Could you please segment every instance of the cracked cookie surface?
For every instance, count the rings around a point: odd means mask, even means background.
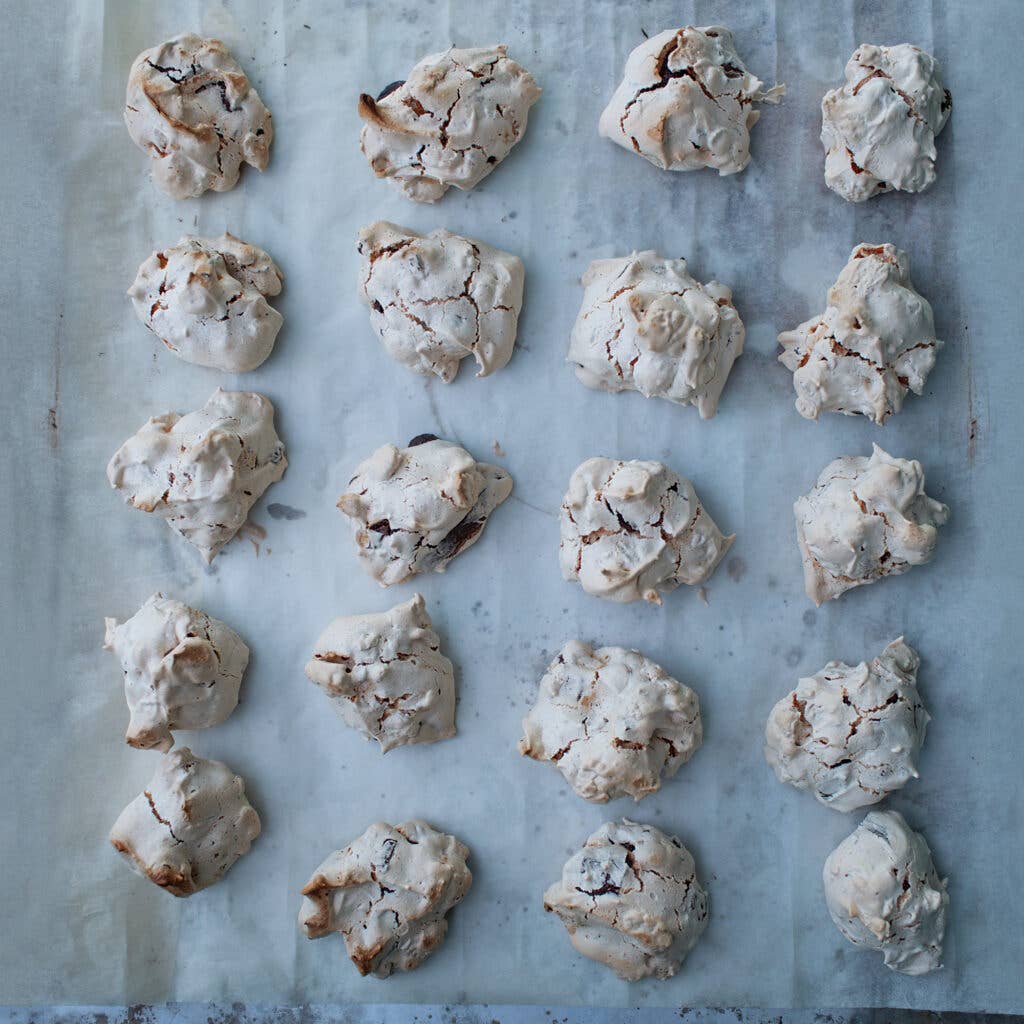
[[[545,910],[558,914],[578,952],[611,968],[622,980],[633,981],[653,975],[664,980],[674,976],[708,924],[708,895],[697,880],[694,859],[679,839],[656,828],[624,820],[605,824],[590,836],[584,846],[565,863],[562,876],[544,895]]]
[[[177,897],[189,896],[217,882],[240,857],[249,851],[252,842],[260,833],[260,819],[246,798],[243,780],[221,762],[197,757],[187,748],[179,748],[164,754],[148,788],[126,807],[110,832],[110,842],[135,871]]]
[[[141,266],[128,294],[138,319],[158,337],[168,349],[187,362],[235,373],[256,369],[270,354],[284,318],[266,300],[281,293],[283,275],[265,251],[225,233],[220,238],[206,239],[186,235],[174,246],[154,252]]]
[[[507,365],[513,351],[524,286],[524,267],[516,256],[439,228],[426,235],[380,220],[360,231],[358,249],[361,257],[360,298],[369,309],[371,322],[385,350],[397,361],[420,374],[437,376],[447,384],[456,377],[461,360],[472,355],[479,368],[477,376],[484,377]]]
[[[841,933],[854,945],[882,953],[886,967],[907,975],[921,975],[940,968],[948,902],[947,883],[937,874],[927,842],[921,834],[911,830],[902,816],[894,811],[874,811],[867,814],[860,826],[827,857],[823,871],[825,898],[831,918]]]
[[[890,456],[876,444],[870,457],[848,456],[834,460],[822,471],[813,489],[794,503],[798,542],[802,557],[807,595],[818,605],[841,596],[846,591],[891,576],[900,575],[916,565],[926,564],[933,556],[939,528],[948,521],[949,507],[925,495],[925,475],[919,462]]]
[[[942,342],[936,338],[932,307],[915,289],[910,279],[908,256],[888,243],[873,245],[862,243],[853,250],[849,261],[828,293],[826,312],[777,337],[783,349],[778,360],[793,372],[797,411],[807,419],[817,419],[822,410],[863,416],[879,424],[901,409],[908,390],[920,396]]]
[[[627,59],[624,77],[598,122],[600,135],[641,156],[661,169],[680,171],[715,168],[722,176],[742,171],[750,161],[749,132],[761,115],[755,103],[777,103],[786,90],[781,84],[765,90],[763,81],[748,72],[736,51],[731,31],[721,26],[688,27],[661,32],[636,47]]]
[[[697,694],[638,651],[616,647],[593,648],[580,640],[567,642],[540,682],[537,700],[523,723],[524,737],[519,741],[519,753],[538,761],[545,761],[557,768],[581,798],[598,804],[627,794],[637,800],[660,789],[662,777],[671,778],[692,756],[702,743],[702,725]]]
[[[889,47],[861,43],[846,65],[844,85],[823,96],[821,141],[825,151],[825,179],[827,186],[849,202],[862,202],[878,194],[890,191],[921,192],[935,181],[936,138],[946,124],[953,103],[949,91],[944,87],[935,57],[907,43]]]
[[[811,792],[819,802],[843,813],[878,802],[917,776],[916,763],[930,718],[922,703],[915,681],[920,660],[916,652],[899,637],[871,662],[852,666],[833,660],[813,676],[799,679],[798,687],[776,704],[768,719],[765,731],[765,757],[780,781]]]
[[[125,741],[134,748],[167,750],[173,746],[172,730],[209,728],[225,721],[237,705],[240,685],[249,660],[249,650],[238,634],[224,623],[177,600],[166,598],[159,592],[151,596],[134,615],[123,623],[114,618],[106,618],[104,648],[116,655],[123,669],[125,695],[131,717]]]
[[[365,93],[359,98],[358,113],[364,124],[360,138],[361,149],[375,175],[388,179],[412,200],[431,203],[441,198],[450,186],[469,190],[495,169],[525,133],[529,109],[542,93],[531,75],[519,64],[507,57],[505,45],[462,49],[454,48],[422,58],[405,81],[391,84],[376,99]]]
[[[581,382],[590,387],[615,392],[634,389],[644,395],[696,406],[703,419],[713,416],[733,363],[743,350],[745,329],[733,302],[730,289],[714,280],[703,285],[689,275],[685,259],[667,259],[650,250],[625,257],[593,261],[583,276],[584,299],[573,330],[567,358]]]
[[[360,561],[367,572],[385,587],[426,571],[444,572],[451,560],[478,540],[492,511],[512,493],[512,478],[498,466],[478,462],[460,445],[423,434],[401,449],[387,443],[357,468],[337,506],[350,519]]]
[[[660,605],[661,596],[682,584],[699,585],[708,579],[733,542],[734,535],[724,536],[704,509],[691,483],[657,461],[621,461],[595,456],[575,469],[560,511],[560,565],[564,579],[577,580],[587,593],[625,603],[640,599]]]
[[[251,508],[269,486],[281,478],[287,466],[284,447],[274,428],[274,407],[267,398],[255,392],[227,392],[219,387],[201,409],[188,414],[166,413],[152,418],[112,456],[106,471],[110,486],[122,492],[127,503],[140,511],[157,514],[198,549],[208,564],[245,523]]]
[[[193,198],[210,189],[220,192],[235,187],[242,162],[262,171],[267,165],[273,134],[272,117],[239,65],[219,40],[184,33],[141,53],[133,63],[128,81],[124,118],[133,142],[151,158],[153,180],[165,192],[177,199]]]
[[[383,753],[403,744],[430,743],[455,735],[455,694],[452,662],[440,652],[440,643],[420,594],[415,594],[411,599],[384,612],[336,618],[318,638],[312,658],[305,667],[306,675],[329,695],[343,722],[380,744]]]
[[[344,939],[348,954],[361,975],[390,976],[393,972],[414,970],[441,945],[448,927],[446,915],[467,894],[473,879],[467,865],[469,849],[452,836],[438,831],[423,821],[413,820],[395,826],[385,823],[375,823],[349,846],[326,857],[303,889],[299,923],[307,937],[314,940],[338,931]]]

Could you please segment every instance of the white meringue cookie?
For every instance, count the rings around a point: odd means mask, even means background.
[[[104,649],[114,652],[123,667],[126,700],[130,711],[130,723],[126,736],[127,744],[141,749],[156,748],[165,751],[173,746],[172,730],[209,728],[225,721],[237,705],[240,685],[249,660],[249,649],[234,630],[203,612],[156,592],[131,618],[120,624],[116,618],[106,618]]]
[[[262,171],[267,165],[273,134],[271,115],[236,61],[220,41],[185,33],[141,53],[134,61],[129,75],[124,116],[132,141],[151,157],[153,181],[175,199],[194,198],[209,189],[220,192],[233,188],[238,181],[240,165],[244,162]]]
[[[629,256],[593,261],[582,278],[585,297],[571,336],[568,358],[582,384],[613,392],[636,390],[644,395],[697,406],[702,419],[713,416],[733,363],[743,350],[745,331],[728,288],[715,280],[703,285],[690,276],[684,259],[667,259],[650,250]]]
[[[876,423],[883,424],[889,415],[900,411],[908,389],[920,396],[942,342],[936,338],[932,307],[915,289],[910,279],[908,256],[888,243],[873,246],[863,242],[854,249],[849,261],[828,293],[826,312],[777,337],[783,348],[778,360],[793,372],[797,411],[807,419],[816,419],[822,410],[852,415],[861,414]]]
[[[806,592],[817,605],[840,596],[847,590],[899,574],[931,560],[938,537],[938,528],[948,521],[949,508],[924,494],[925,475],[919,462],[893,457],[874,444],[871,457],[846,456],[835,460],[823,469],[814,488],[794,503],[798,541],[803,560]]]
[[[611,968],[622,980],[633,981],[653,975],[664,980],[675,975],[705,929],[708,919],[708,895],[697,880],[694,858],[678,839],[658,829],[624,819],[605,824],[590,836],[584,846],[565,863],[561,880],[552,885],[544,895],[545,910],[558,914],[578,952]]]
[[[204,239],[186,235],[175,245],[153,253],[140,267],[136,278],[128,293],[137,316],[170,350],[187,362],[235,373],[253,371],[269,356],[284,318],[268,304],[267,298],[278,295],[284,278],[265,250],[245,243],[227,233],[216,239]]]
[[[454,48],[422,58],[411,71],[406,81],[390,84],[375,100],[369,94],[360,95],[358,112],[364,123],[359,144],[375,175],[388,179],[413,201],[434,203],[452,186],[465,190],[473,188],[507,156],[526,130],[529,110],[542,92],[526,69],[506,56],[505,45],[463,49]]]
[[[478,377],[484,377],[505,366],[512,355],[523,294],[524,268],[516,256],[438,228],[426,235],[381,220],[360,231],[358,249],[361,256],[360,298],[369,309],[371,322],[389,356],[418,373],[437,376],[447,384],[455,378],[461,360],[472,354],[479,368]]]
[[[228,392],[218,387],[202,409],[183,416],[171,412],[150,419],[111,459],[106,472],[112,487],[123,492],[127,503],[143,512],[155,512],[197,548],[208,564],[243,525],[251,508],[269,486],[281,478],[287,465],[284,448],[274,428],[274,407],[268,399],[254,392]]]
[[[862,202],[881,192],[894,191],[921,192],[935,181],[936,138],[946,124],[952,104],[950,92],[944,87],[935,57],[907,43],[890,47],[861,44],[846,65],[844,85],[823,96],[821,140],[826,152],[825,175],[826,185],[849,202]]]
[[[840,932],[854,945],[883,953],[884,964],[892,970],[909,975],[921,975],[940,968],[948,902],[947,882],[936,873],[929,847],[922,835],[910,829],[903,817],[895,811],[871,811],[857,828],[828,856],[823,869],[824,890],[829,913]]]
[[[786,90],[781,84],[766,90],[762,81],[748,72],[737,53],[730,30],[720,26],[688,27],[663,31],[635,47],[626,62],[624,78],[599,119],[600,135],[641,156],[661,169],[683,171],[712,167],[722,176],[742,171],[750,161],[749,132],[760,116],[755,103],[777,103]]]
[[[186,747],[164,754],[148,788],[123,809],[110,834],[110,842],[135,871],[177,897],[189,896],[217,882],[240,857],[249,851],[252,842],[260,833],[260,819],[245,797],[243,780],[221,762],[197,757]]]
[[[799,679],[798,687],[774,706],[765,728],[765,757],[780,781],[801,790],[810,790],[819,802],[843,813],[875,803],[904,786],[909,779],[918,777],[916,763],[930,718],[923,705],[915,681],[920,661],[916,652],[899,637],[871,662],[852,666],[833,660],[813,676]]]
[[[567,643],[541,679],[537,701],[523,722],[524,737],[519,742],[519,753],[557,768],[581,798],[598,804],[628,794],[638,800],[660,788],[662,776],[670,779],[692,756],[702,743],[702,725],[697,695],[639,652],[618,647],[594,648],[578,640]]]
[[[697,585],[708,579],[733,542],[735,535],[723,536],[698,499],[691,483],[657,461],[621,461],[598,457],[586,460],[574,472],[560,510],[560,565],[564,579],[577,580],[587,593],[621,602],[641,599],[660,605],[661,596],[682,584]]]
[[[403,450],[386,444],[358,466],[347,491],[338,499],[337,507],[350,518],[359,558],[367,572],[383,586],[399,583],[422,571],[444,572],[452,559],[477,541],[492,511],[508,497],[512,489],[512,478],[501,468],[476,461],[463,447],[430,435],[419,435]]]
[[[347,952],[360,974],[386,978],[396,971],[413,971],[440,946],[448,929],[447,913],[464,898],[473,881],[467,865],[468,849],[452,836],[438,831],[421,820],[413,820],[394,826],[382,822],[373,825],[349,846],[326,857],[302,891],[303,900],[298,923],[308,938],[316,939],[338,931],[344,938]]]

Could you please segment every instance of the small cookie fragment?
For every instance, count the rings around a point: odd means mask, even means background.
[[[176,199],[194,198],[209,189],[220,192],[234,188],[243,162],[261,171],[266,167],[273,135],[272,117],[239,65],[220,41],[186,33],[141,53],[132,64],[128,83],[124,117],[132,141],[151,157],[153,181],[165,192]]]
[[[336,506],[350,519],[360,561],[367,572],[383,586],[399,583],[421,572],[444,572],[452,559],[477,541],[493,510],[509,496],[513,487],[510,475],[499,467],[476,461],[464,448],[429,434],[413,438],[405,449],[386,444],[358,466],[346,493],[339,498]]]
[[[395,826],[378,822],[343,850],[336,851],[324,860],[301,892],[304,897],[298,921],[307,938],[316,939],[337,931],[344,937],[347,952],[360,974],[388,978],[395,970],[408,971],[417,968],[442,942],[448,929],[447,913],[464,898],[473,880],[466,862],[470,851],[452,836],[438,831],[423,821],[413,820]]]
[[[565,863],[561,880],[545,891],[544,910],[556,913],[567,929],[572,944],[578,952],[609,967],[623,980],[634,981],[653,975],[664,980],[674,976],[708,924],[708,895],[697,880],[694,859],[679,839],[656,828],[624,820],[606,823],[589,837],[585,845]]]
[[[928,844],[922,835],[910,829],[903,817],[895,811],[871,811],[860,824],[827,858],[823,872],[824,890],[829,913],[840,932],[854,945],[883,953],[884,964],[892,970],[909,975],[921,975],[940,968],[948,902],[947,881],[937,874]]]
[[[702,743],[702,725],[697,695],[639,652],[618,647],[593,648],[580,640],[568,642],[540,681],[537,701],[523,722],[524,736],[519,743],[519,753],[538,761],[547,761],[559,770],[581,798],[598,804],[627,794],[638,800],[660,788],[662,776],[670,779],[692,756]]]
[[[943,84],[936,58],[914,46],[905,43],[891,47],[861,44],[846,65],[844,85],[823,96],[821,141],[825,151],[825,180],[828,187],[849,202],[863,202],[878,194],[891,191],[921,192],[935,181],[936,138],[946,124],[952,105],[951,95]]]
[[[733,542],[734,535],[724,536],[704,509],[690,482],[657,461],[623,461],[597,457],[586,460],[574,471],[560,511],[560,565],[564,579],[577,580],[587,593],[625,603],[641,599],[660,605],[662,596],[682,584],[699,585],[708,579]]]
[[[243,780],[221,762],[195,756],[188,748],[179,748],[163,755],[157,770],[147,789],[126,807],[110,832],[110,842],[135,871],[175,896],[187,897],[217,882],[240,857],[249,851],[252,842],[260,833],[260,819],[246,798]]]
[[[134,748],[167,750],[173,746],[172,730],[207,728],[225,722],[237,705],[240,685],[249,660],[249,650],[238,634],[224,623],[177,600],[166,598],[159,592],[152,595],[130,619],[120,623],[114,618],[106,618],[104,648],[119,658],[124,674],[125,697],[131,714],[125,741]]]
[[[152,418],[113,455],[106,471],[112,488],[122,491],[128,504],[144,512],[156,513],[197,548],[208,564],[244,524],[251,508],[269,486],[281,478],[287,466],[284,447],[274,428],[274,407],[267,398],[255,392],[228,392],[218,387],[203,408],[183,416],[170,412]]]
[[[920,462],[892,457],[876,444],[870,457],[847,456],[836,459],[824,468],[811,492],[797,499],[794,505],[798,542],[803,560],[806,593],[818,605],[841,596],[845,591],[891,576],[900,575],[916,565],[926,564],[933,556],[939,528],[948,521],[949,507],[924,494],[925,477]]]
[[[888,243],[873,245],[862,243],[853,250],[849,261],[828,293],[826,312],[777,337],[783,349],[778,360],[792,372],[798,413],[815,421],[822,410],[863,416],[882,425],[888,416],[901,410],[908,389],[920,396],[942,342],[936,338],[932,307],[915,289],[910,279],[908,255]]]
[[[589,387],[614,392],[635,390],[647,397],[660,397],[682,405],[695,405],[703,419],[713,416],[732,365],[744,348],[745,330],[727,287],[714,280],[703,285],[689,275],[685,259],[667,259],[650,250],[628,256],[591,262],[581,281],[585,289],[582,307],[573,329],[567,358],[580,381]]]
[[[376,176],[388,179],[416,202],[435,202],[452,186],[465,190],[473,188],[506,157],[526,131],[529,110],[542,93],[530,73],[506,55],[506,45],[463,49],[454,48],[421,58],[404,82],[392,84],[375,99],[366,93],[360,96],[357,113],[364,122],[360,140],[361,149]]]
[[[707,167],[717,169],[721,176],[742,171],[750,161],[749,131],[761,117],[755,103],[777,103],[786,90],[781,84],[766,90],[762,81],[747,71],[736,51],[731,31],[721,26],[689,27],[665,30],[637,46],[626,61],[624,77],[600,118],[599,134],[665,170],[686,171]]]
[[[403,744],[430,743],[455,735],[455,698],[453,666],[440,651],[440,641],[433,629],[421,595],[417,594],[386,612],[336,618],[319,637],[311,660],[306,665],[305,674],[329,695],[343,722],[379,743],[383,753]]]
[[[388,355],[417,373],[437,376],[447,384],[456,377],[461,360],[472,354],[479,368],[478,377],[484,377],[505,366],[512,355],[523,294],[524,271],[522,262],[516,256],[439,228],[426,235],[380,220],[360,231],[358,249],[362,258],[359,297],[370,310],[370,320]]]
[[[852,666],[833,660],[813,676],[800,679],[797,688],[777,703],[768,718],[765,731],[765,756],[780,782],[811,792],[820,803],[845,813],[878,802],[917,776],[916,763],[930,718],[921,700],[915,680],[920,661],[916,652],[899,637],[871,662]]]
[[[187,362],[235,373],[252,371],[269,357],[284,318],[266,300],[281,293],[283,275],[265,251],[227,234],[212,240],[186,235],[175,245],[153,253],[141,266],[128,294],[138,319],[160,339],[166,347]]]

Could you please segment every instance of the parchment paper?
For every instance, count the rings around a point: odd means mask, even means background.
[[[3,83],[3,447],[2,748],[5,752],[0,1003],[196,1000],[913,1007],[1021,1010],[1022,827],[1020,749],[1021,450],[1021,102],[1012,85],[1024,20],[1019,3],[585,2],[107,2],[9,5],[0,39]],[[901,632],[923,653],[920,687],[933,717],[918,780],[889,802],[925,833],[952,893],[944,970],[926,978],[904,979],[846,943],[828,920],[819,878],[824,857],[857,823],[776,782],[761,755],[763,721],[776,699],[831,658],[868,659]],[[239,709],[224,726],[178,739],[243,774],[265,832],[220,885],[190,900],[175,900],[128,871],[105,841],[111,822],[151,776],[158,756],[127,748],[120,668],[101,648],[104,615],[128,616],[158,588],[229,622],[254,650]],[[545,666],[569,637],[636,646],[700,692],[706,746],[657,796],[598,808],[579,801],[555,772],[516,755],[519,725]],[[649,247],[688,258],[694,274],[730,283],[749,336],[715,419],[702,423],[693,409],[586,390],[563,363],[588,261]],[[522,255],[527,292],[514,360],[493,378],[432,385],[389,360],[355,294],[357,228],[381,217],[424,231],[441,225]],[[418,207],[371,175],[358,149],[357,95],[402,78],[419,56],[446,46],[504,42],[545,88],[523,143],[477,190]],[[927,389],[884,427],[834,415],[809,423],[795,413],[790,375],[776,362],[775,334],[816,312],[855,243],[892,241],[911,253],[914,282],[933,303],[944,347]],[[556,511],[573,467],[592,454],[660,458],[691,479],[720,526],[739,535],[703,602],[686,587],[659,608],[605,604],[559,578]],[[197,409],[217,385],[262,391],[275,402],[291,466],[251,517],[267,535],[238,539],[209,567],[161,522],[126,508],[104,479],[108,456],[153,413]],[[384,982],[357,977],[338,938],[309,943],[297,930],[298,892],[320,860],[376,820],[422,816],[470,844],[475,882],[441,950],[419,971]],[[540,898],[568,855],[605,819],[624,814],[665,827],[689,845],[713,897],[711,927],[675,980],[628,985],[575,953]],[[597,136],[596,122],[633,46],[666,26],[728,23],[751,71],[790,90],[753,130],[753,164],[739,176],[664,173]],[[234,192],[178,203],[157,192],[120,119],[126,75],[137,52],[185,29],[225,39],[274,113],[276,136],[267,173],[246,172]],[[499,440],[516,492],[450,572],[383,592],[361,571],[336,500],[354,466],[378,445],[429,431],[457,440],[486,460]],[[930,492],[953,508],[933,563],[815,610],[804,594],[790,506],[834,456],[868,453],[872,441],[924,463]],[[387,608],[420,589],[459,673],[458,738],[385,756],[340,723],[301,670],[316,636],[333,616]],[[955,109],[939,144],[939,182],[929,193],[846,205],[823,184],[818,104],[859,41],[919,43],[941,59]],[[287,275],[278,348],[260,370],[236,379],[178,361],[136,322],[124,292],[154,247],[226,229],[269,250]],[[269,503],[302,511],[301,518],[274,518]]]

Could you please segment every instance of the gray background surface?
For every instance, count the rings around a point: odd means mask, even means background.
[[[587,2],[109,2],[9,5],[0,39],[3,374],[1,646],[5,658],[0,739],[8,758],[0,803],[1,1002],[115,1003],[222,1000],[636,1005],[881,1006],[1022,1010],[1021,699],[1017,652],[1024,548],[1015,510],[1021,508],[1021,100],[1011,87],[1024,17],[1021,3]],[[922,653],[921,690],[934,717],[917,781],[890,803],[926,834],[952,895],[945,970],[923,979],[901,978],[845,943],[829,921],[821,893],[821,862],[860,818],[836,814],[775,781],[760,752],[763,721],[775,699],[830,658],[867,659],[901,631]],[[240,708],[224,726],[180,739],[243,774],[265,832],[222,883],[192,900],[175,901],[129,872],[105,843],[110,823],[152,775],[157,757],[122,744],[127,718],[116,661],[100,650],[103,615],[129,616],[157,588],[237,627],[254,651]],[[639,647],[701,694],[706,747],[655,797],[596,808],[576,799],[557,773],[515,755],[520,723],[548,659],[571,636]],[[695,275],[730,283],[749,336],[715,419],[636,395],[608,396],[583,389],[563,362],[587,262],[638,248],[686,256]],[[526,301],[513,362],[493,378],[429,384],[387,359],[355,297],[355,231],[379,217],[424,230],[442,225],[522,255],[527,269]],[[358,150],[357,93],[378,90],[445,44],[504,42],[545,88],[523,143],[478,189],[417,207],[371,175]],[[837,416],[810,424],[795,413],[790,375],[775,362],[775,334],[816,312],[854,244],[890,240],[906,250],[946,342],[927,391],[883,428]],[[659,458],[692,479],[719,525],[739,536],[703,602],[685,587],[659,608],[605,604],[559,578],[556,511],[572,468],[592,454]],[[209,568],[165,525],[125,507],[103,476],[108,456],[153,413],[198,408],[218,384],[261,391],[274,400],[291,467],[251,517],[267,534],[237,539]],[[422,816],[470,844],[475,883],[440,952],[413,975],[360,980],[336,938],[310,943],[295,928],[299,890],[321,858],[376,820]],[[607,817],[630,815],[677,833],[692,850],[713,897],[711,927],[675,980],[628,985],[575,953],[540,898],[570,852]],[[790,91],[755,127],[752,165],[738,177],[662,173],[596,135],[596,121],[643,29],[726,22],[750,70]],[[156,190],[120,119],[127,71],[137,52],[185,29],[225,39],[274,113],[276,136],[267,173],[245,173],[235,191],[178,204]],[[359,569],[336,499],[354,466],[378,445],[426,431],[457,440],[485,459],[498,439],[517,487],[476,546],[445,574],[383,592]],[[929,492],[953,508],[934,563],[815,611],[803,593],[790,504],[836,455],[868,453],[872,440],[925,464]],[[335,615],[383,609],[420,589],[459,673],[459,737],[445,744],[380,753],[338,722],[301,670],[319,630]],[[955,100],[932,191],[848,206],[823,186],[818,104],[859,41],[915,42],[938,55]],[[284,327],[272,358],[256,372],[234,379],[175,360],[136,322],[124,293],[143,257],[188,231],[214,235],[225,229],[267,248],[285,271]],[[302,519],[273,519],[268,502],[303,510]]]

